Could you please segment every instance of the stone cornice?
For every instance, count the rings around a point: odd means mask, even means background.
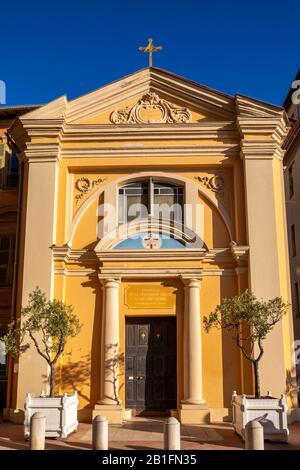
[[[135,261],[153,261],[158,260],[162,262],[165,261],[194,261],[198,260],[200,261],[204,259],[206,253],[206,249],[187,249],[180,250],[177,249],[173,250],[154,250],[156,249],[148,250],[114,250],[106,252],[104,251],[97,252],[96,254],[100,262],[111,261],[113,262],[124,261],[130,262]]]
[[[235,276],[236,274],[234,269],[213,269],[191,268],[181,267],[177,268],[171,267],[165,267],[147,267],[133,268],[123,267],[125,268],[107,267],[101,268],[97,278],[101,279],[112,278],[119,279],[126,278],[139,279],[144,278],[148,279],[163,278],[173,278],[175,277],[187,284],[190,280],[197,280],[200,282],[204,277],[211,276]],[[70,270],[67,275],[71,275]]]
[[[148,124],[146,125],[134,124],[118,126],[116,125],[86,125],[80,124],[66,125],[62,134],[61,138],[63,142],[91,141],[119,141],[144,140],[169,139],[175,140],[182,139],[236,139],[237,143],[239,140],[239,134],[236,129],[235,125],[232,121],[216,122],[211,122],[208,121],[199,123],[191,123],[183,125],[179,124]]]
[[[23,127],[27,132],[30,137],[41,137],[39,136],[48,137],[57,137],[61,133],[65,123],[65,118],[58,118],[56,119],[20,119]]]
[[[272,117],[265,118],[267,117],[261,118],[253,117],[251,118],[247,117],[237,116],[237,126],[241,134],[242,138],[249,135],[269,134],[270,136],[274,137],[278,136],[278,138],[283,139],[287,135],[288,129],[288,124],[282,116],[276,118]]]
[[[288,131],[288,123],[284,111],[276,111],[277,116],[251,117],[237,116],[237,126],[241,135],[241,151],[240,155],[242,159],[268,159],[277,158],[282,160],[285,152],[282,148],[283,143]],[[265,139],[260,139],[262,135],[264,135]]]
[[[248,263],[248,259],[249,247],[236,245],[227,248],[209,249],[211,250],[202,249],[164,250],[115,250],[107,251],[103,250],[98,252],[91,250],[77,250],[73,249],[68,245],[62,246],[52,246],[53,258],[54,261],[70,264],[94,265],[97,260],[101,263],[110,262],[135,262],[160,261],[164,262],[171,261],[197,261],[212,264],[219,264],[236,262],[240,265],[244,265]]]
[[[32,143],[30,142],[26,144],[26,147],[20,156],[21,160],[26,161],[30,163],[39,162],[37,163],[44,162],[59,162],[61,158],[61,149],[59,143],[52,142],[42,143]]]
[[[237,94],[235,97],[236,110],[236,114],[247,119],[256,118],[273,118],[283,117],[287,122],[288,120],[287,116],[283,108],[278,106],[267,103],[250,97]]]
[[[112,267],[110,268],[101,269],[100,275],[97,268],[92,269],[86,268],[74,269],[67,269],[58,267],[54,267],[54,273],[57,275],[61,275],[75,277],[86,277],[90,278],[92,277],[100,279],[113,279],[122,280],[122,278],[131,278],[136,279],[141,278],[172,278],[176,277],[180,279],[184,278],[189,279],[203,279],[203,277],[214,276],[235,276],[237,272],[248,272],[247,268],[237,268],[233,269],[229,268],[198,269],[180,268],[179,270],[176,268],[168,269],[170,268],[154,268],[150,270],[144,269],[142,273],[140,269],[123,270],[122,272]]]
[[[238,266],[244,266],[248,264],[249,250],[249,246],[240,246],[234,243],[231,243],[231,251],[234,257],[237,262]]]
[[[124,144],[122,147],[90,147],[62,148],[62,157],[75,158],[109,157],[133,157],[154,156],[161,157],[168,156],[172,157],[179,156],[185,157],[190,156],[221,156],[219,155],[235,156],[239,156],[239,146],[236,144],[224,146],[223,144],[217,145],[171,146],[159,146],[153,147],[140,144],[133,146]],[[182,163],[185,164],[184,160]]]
[[[165,267],[139,267],[134,268],[122,267],[123,268],[115,267],[110,267],[100,268],[98,278],[100,279],[113,278],[117,279],[128,278],[149,278],[153,279],[158,278],[172,278],[176,277],[180,278],[183,276],[201,279],[203,272],[201,268],[186,268],[182,267],[178,268],[171,267]]]
[[[230,248],[224,248],[212,249],[208,250],[204,259],[204,263],[215,264],[223,264],[235,262],[239,264],[242,259],[244,263],[248,263],[249,247],[247,246],[234,245],[232,243]]]
[[[273,141],[267,140],[245,140],[241,142],[241,150],[240,155],[241,159],[254,160],[272,159],[275,158],[282,160],[285,152],[278,143]]]
[[[139,140],[148,140],[167,139],[178,140],[182,139],[187,140],[191,139],[195,140],[212,139],[227,139],[234,140],[238,143],[240,136],[233,121],[218,121],[220,122],[209,121],[198,123],[190,123],[185,125],[179,124],[149,124],[145,125],[135,124],[118,126],[114,125],[106,125],[68,124],[62,120],[30,120],[22,122],[22,127],[26,134],[31,138],[58,138],[63,143],[83,141],[85,142],[113,142]]]
[[[64,118],[54,119],[27,119],[23,118],[15,121],[9,132],[10,135],[17,144],[21,159],[28,160],[50,161],[54,159],[59,160],[61,153],[60,144],[64,123]],[[33,140],[37,137],[39,138],[38,143]]]
[[[53,261],[59,261],[67,263],[86,264],[93,264],[97,263],[97,258],[95,252],[92,250],[73,250],[68,244],[61,246],[56,246],[54,245],[51,247],[53,255]]]
[[[24,159],[39,159],[39,161],[66,157],[77,158],[106,156],[114,156],[119,157],[153,155],[161,156],[210,155],[238,155],[239,147],[239,134],[232,122],[216,122],[194,123],[184,126],[177,124],[150,124],[146,126],[136,125],[129,126],[65,125],[64,120],[60,119],[45,119],[41,120],[25,119],[12,128],[11,133],[12,137],[17,140]],[[177,142],[181,140],[191,141],[191,145],[165,145],[152,147],[151,143],[160,139]],[[91,146],[86,143],[93,143],[112,142],[111,147]],[[201,141],[210,139],[216,142],[211,145],[205,144],[201,145]],[[67,143],[82,143],[75,147]],[[140,141],[149,141],[149,145]],[[113,141],[119,145],[113,147]],[[196,140],[200,142],[194,146]],[[38,139],[37,143],[32,139]]]

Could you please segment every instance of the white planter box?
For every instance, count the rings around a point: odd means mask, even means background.
[[[24,432],[25,438],[29,438],[30,434],[30,421],[33,414],[37,412],[42,412],[46,418],[46,437],[60,437],[65,438],[72,432],[76,431],[78,426],[77,414],[78,400],[76,391],[73,395],[58,396],[53,398],[48,397],[36,396],[29,394],[26,395],[25,411]]]
[[[246,395],[237,395],[235,391],[232,397],[233,423],[236,433],[237,433],[244,438],[244,432],[246,424],[254,419],[259,421],[264,427],[264,440],[287,442],[289,433],[287,422],[287,407],[285,398],[282,394],[280,399],[274,398],[262,398],[258,399],[253,397],[246,397]]]

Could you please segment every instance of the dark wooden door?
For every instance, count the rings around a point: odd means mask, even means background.
[[[176,408],[177,404],[176,396],[177,392],[176,351],[176,317],[146,317],[144,318],[128,318],[126,321],[126,338],[125,365],[126,407],[141,410],[153,410],[161,411]]]

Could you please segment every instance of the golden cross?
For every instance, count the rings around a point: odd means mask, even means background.
[[[163,47],[159,46],[154,46],[153,43],[153,39],[149,37],[148,44],[146,47],[139,47],[139,50],[145,52],[149,53],[149,67],[152,67],[153,62],[152,57],[153,52],[161,51]]]

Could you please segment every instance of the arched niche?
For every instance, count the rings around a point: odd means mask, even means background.
[[[204,210],[201,214],[201,206],[199,214],[195,214],[195,201],[199,201],[199,193],[202,197],[203,201],[207,200],[213,209],[217,212],[219,217],[222,221],[228,234],[229,241],[233,240],[233,227],[231,219],[226,209],[213,193],[200,186],[190,179],[180,175],[154,171],[136,173],[119,178],[105,185],[96,191],[84,202],[75,215],[69,229],[68,242],[72,245],[74,237],[81,220],[88,209],[95,201],[100,199],[104,201],[104,206],[114,208],[115,213],[115,217],[112,217],[106,230],[106,233],[111,233],[118,228],[118,191],[121,186],[137,181],[144,180],[151,177],[157,180],[175,185],[181,185],[184,187],[185,221],[185,227],[189,229],[197,235],[199,239],[204,240],[203,224],[200,217],[204,217]]]

